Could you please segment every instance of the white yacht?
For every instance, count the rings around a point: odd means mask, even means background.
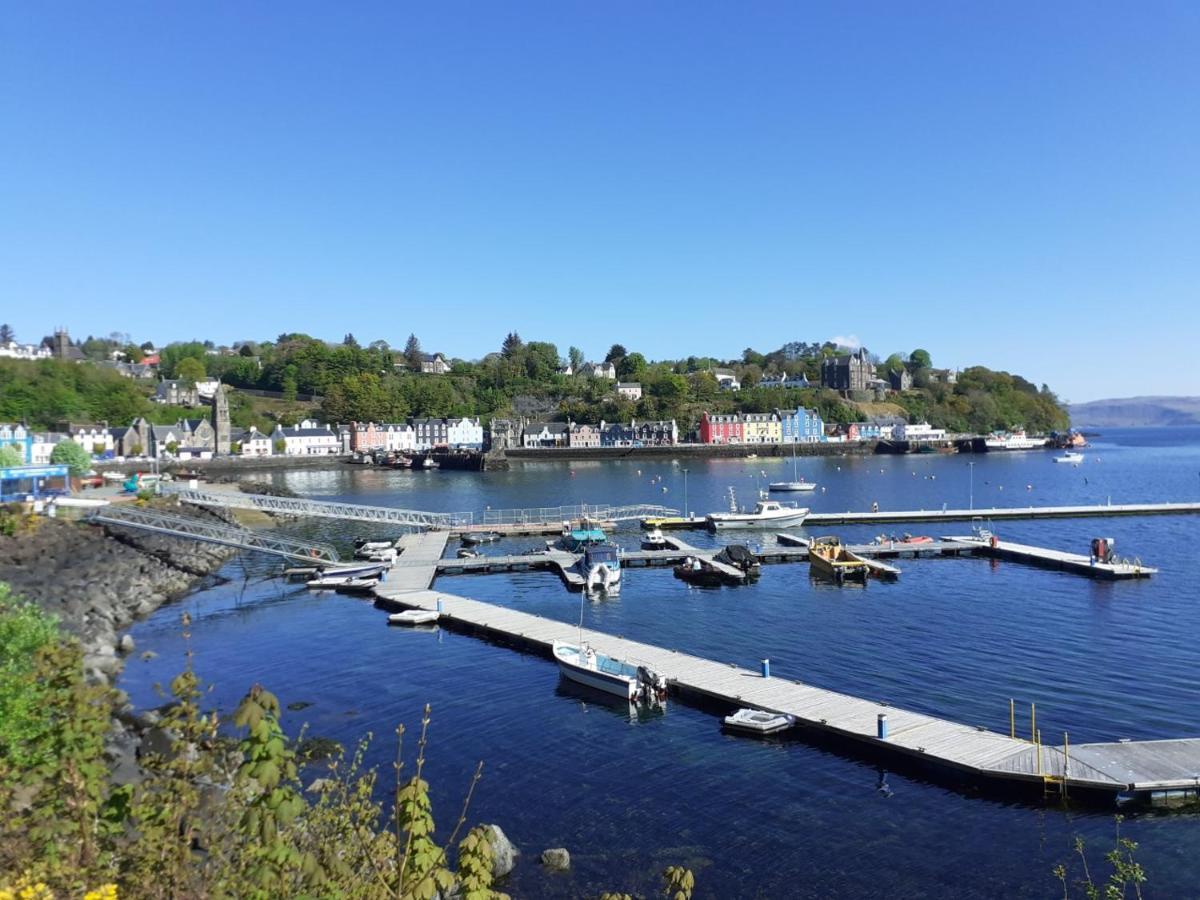
[[[729,488],[730,510],[724,513],[710,513],[706,518],[707,525],[711,530],[746,529],[768,527],[795,527],[801,525],[809,513],[809,509],[764,498],[759,500],[752,511],[741,509],[737,506],[734,490]]]

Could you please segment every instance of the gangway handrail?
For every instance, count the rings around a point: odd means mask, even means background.
[[[206,491],[172,484],[163,486],[163,490],[176,496],[183,502],[204,506],[250,509],[276,514],[364,521],[411,528],[446,529],[471,525],[472,513],[442,513],[297,497],[285,497],[251,493]]]
[[[340,556],[332,545],[320,542],[303,541],[244,528],[240,526],[177,515],[128,505],[114,506],[110,505],[96,510],[87,517],[87,521],[98,524],[133,528],[178,538],[193,540],[266,553],[290,559],[318,563],[337,563]]]

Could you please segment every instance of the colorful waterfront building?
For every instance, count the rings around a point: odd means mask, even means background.
[[[703,444],[735,444],[744,442],[744,426],[741,418],[738,414],[714,415],[705,412],[700,418],[700,439]]]
[[[794,410],[776,410],[775,414],[779,418],[781,431],[781,442],[786,444],[791,443],[813,443],[825,441],[825,424],[818,410],[801,407]]]
[[[777,444],[781,442],[781,425],[779,416],[772,412],[767,413],[746,413],[742,415],[743,425],[743,442],[751,444]]]
[[[22,423],[0,423],[0,447],[10,447],[17,450],[22,455],[22,461],[26,464],[32,463],[33,451],[33,435]]]

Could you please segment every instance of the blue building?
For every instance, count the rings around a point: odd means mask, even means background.
[[[39,498],[69,494],[70,490],[69,477],[69,467],[65,465],[45,465],[43,466],[23,466],[0,468],[0,502],[10,502],[23,500],[28,497]]]
[[[781,425],[781,442],[785,444],[794,443],[814,443],[826,441],[824,421],[817,410],[800,407],[795,410],[775,410]]]
[[[28,464],[32,462],[33,435],[23,424],[16,424],[0,423],[0,447],[10,446],[18,450],[22,455],[24,463]]]

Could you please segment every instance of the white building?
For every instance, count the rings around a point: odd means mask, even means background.
[[[725,391],[740,391],[742,385],[732,371],[724,369],[714,369],[713,374],[718,382],[720,390]]]
[[[598,363],[587,363],[581,369],[581,374],[587,375],[593,377],[615,380],[617,376],[614,363],[609,362],[602,362]]]
[[[640,400],[642,396],[642,389],[641,384],[636,382],[624,383],[619,382],[616,389],[619,396],[634,401]]]
[[[60,442],[71,439],[70,435],[63,433],[50,432],[46,433],[34,433],[32,437],[30,465],[48,465],[54,448]]]
[[[335,455],[342,452],[342,443],[338,435],[328,427],[307,419],[296,427],[288,428],[277,426],[271,437],[273,443],[283,441],[285,446],[284,455],[291,456]]]
[[[0,357],[4,357],[25,360],[34,360],[49,359],[53,354],[51,349],[43,345],[25,344],[19,344],[13,340],[5,343],[0,343]]]
[[[273,443],[272,436],[259,431],[252,425],[242,438],[241,445],[241,456],[266,457],[273,455]]]
[[[89,454],[98,455],[115,448],[112,435],[107,426],[100,425],[98,426],[71,426],[71,437],[85,449]]]
[[[483,449],[483,429],[478,418],[464,417],[460,419],[447,419],[447,443],[450,448]]]
[[[405,423],[384,425],[386,442],[385,447],[386,451],[396,453],[412,452],[416,450],[416,434],[411,424]]]
[[[195,389],[200,400],[211,401],[214,397],[216,393],[221,387],[221,381],[218,379],[206,379],[195,382]]]
[[[893,439],[914,442],[942,441],[946,439],[946,430],[933,428],[927,423],[901,423],[893,426],[892,433]]]

